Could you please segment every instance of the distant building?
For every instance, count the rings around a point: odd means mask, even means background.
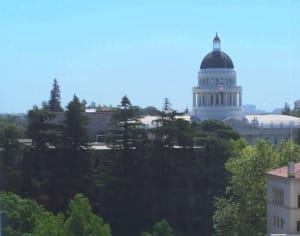
[[[89,138],[89,142],[102,142],[103,134],[109,129],[109,125],[111,121],[112,113],[112,111],[96,111],[91,109],[86,112],[84,112],[84,114],[87,119],[87,130]],[[53,122],[62,124],[64,122],[65,118],[65,113],[63,112],[56,112],[55,114],[56,116]]]
[[[300,111],[300,100],[296,100],[294,103],[294,110],[296,111]]]
[[[245,114],[256,114],[257,113],[256,106],[255,105],[245,104],[247,105],[243,105],[243,110]]]
[[[224,123],[240,133],[240,135],[246,139],[251,145],[255,144],[258,138],[264,139],[275,145],[283,141],[290,140],[295,140],[297,136],[297,130],[300,126],[300,118],[285,115],[269,114],[267,115],[245,115],[244,120],[240,121],[230,118],[223,120]]]
[[[259,137],[268,140],[271,144],[276,144],[282,141],[290,139],[295,139],[297,134],[296,129],[300,127],[300,118],[283,115],[267,114],[263,111],[257,111],[255,105],[245,105],[243,111],[242,100],[242,88],[237,85],[236,74],[232,60],[228,55],[221,51],[221,41],[217,34],[213,40],[213,51],[207,54],[202,61],[200,67],[198,74],[198,85],[193,88],[193,102],[192,119],[199,122],[207,119],[220,120],[235,130],[251,144],[253,145]],[[295,107],[300,108],[300,100],[295,102]]]
[[[268,235],[300,235],[300,162],[296,163],[289,162],[288,165],[280,168],[269,171],[266,173],[267,187],[267,231]]]
[[[193,118],[197,121],[202,121],[208,119],[222,120],[228,118],[233,118],[241,121],[243,117],[242,104],[242,88],[236,84],[236,74],[232,60],[227,54],[221,51],[221,41],[217,34],[213,40],[213,51],[207,54],[202,61],[200,67],[198,74],[198,85],[193,88],[193,108],[192,112]]]

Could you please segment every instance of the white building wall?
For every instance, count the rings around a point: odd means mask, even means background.
[[[300,208],[298,208],[298,195],[300,195],[300,179],[282,177],[267,175],[267,230],[268,234],[300,234],[300,232],[297,232],[297,221],[300,221]],[[284,196],[284,200],[282,205],[273,202],[273,188],[280,190],[283,190]],[[281,223],[283,219],[283,224]]]
[[[234,118],[240,120],[243,118],[242,103],[242,88],[236,85],[236,73],[234,69],[222,68],[215,68],[211,69],[200,69],[198,76],[198,86],[193,88],[193,109],[192,114],[195,119],[199,121],[207,119],[211,119],[222,120],[229,117]]]

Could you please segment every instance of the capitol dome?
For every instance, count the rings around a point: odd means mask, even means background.
[[[200,69],[215,68],[226,68],[233,69],[234,67],[233,63],[230,57],[225,53],[221,51],[220,46],[220,40],[217,34],[216,35],[213,41],[213,51],[207,54],[202,61],[200,67]]]
[[[232,69],[234,68],[233,63],[231,59],[228,55],[223,52],[219,51],[215,51],[208,53],[204,58],[201,63],[200,69],[215,68],[228,68]]]

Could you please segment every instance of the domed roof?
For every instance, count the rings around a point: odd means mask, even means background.
[[[221,51],[212,51],[205,56],[201,63],[200,69],[213,68],[228,68],[233,69],[234,67],[233,63],[230,57],[225,53]]]
[[[232,69],[234,68],[233,63],[230,57],[225,53],[221,51],[221,42],[216,32],[216,35],[213,40],[213,51],[207,54],[202,61],[200,67],[200,69],[213,68],[227,68]]]

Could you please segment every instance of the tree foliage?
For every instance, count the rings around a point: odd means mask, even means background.
[[[61,100],[60,93],[60,89],[58,83],[56,79],[54,79],[53,85],[52,89],[50,93],[50,99],[48,103],[48,107],[49,111],[54,112],[62,112],[63,110],[62,106],[61,108],[60,98]]]
[[[285,103],[284,107],[281,112],[282,115],[290,115],[291,114],[291,110],[289,105],[286,103]]]
[[[138,148],[144,143],[146,137],[145,130],[142,124],[139,119],[140,118],[138,109],[132,105],[128,97],[125,95],[122,99],[118,108],[114,110],[112,117],[111,125],[111,129],[108,135],[108,141],[112,144],[114,148],[120,148],[126,150]]]
[[[58,127],[54,125],[56,121],[49,110],[35,108],[29,112],[29,132],[36,148],[25,149],[22,154],[18,165],[11,163],[17,177],[12,185],[20,188],[11,190],[17,192],[21,195],[35,199],[54,213],[47,212],[42,219],[35,223],[32,235],[110,235],[110,227],[104,227],[105,223],[92,213],[88,201],[81,195],[77,196],[70,202],[68,211],[64,214],[57,212],[65,212],[68,207],[68,201],[78,192],[84,193],[91,201],[96,213],[104,217],[112,226],[114,235],[128,236],[139,235],[160,219],[166,218],[177,232],[184,233],[196,232],[202,236],[212,235],[212,225],[213,201],[214,197],[219,197],[224,193],[226,176],[224,164],[231,154],[233,140],[238,138],[238,135],[222,123],[207,121],[200,124],[194,123],[178,118],[176,111],[172,110],[168,100],[165,105],[167,109],[159,113],[156,128],[146,131],[140,121],[139,110],[138,106],[133,106],[127,96],[123,97],[118,107],[113,109],[112,128],[108,134],[110,144],[115,148],[108,150],[93,150],[80,147],[87,143],[86,134],[86,120],[84,112],[84,103],[75,95],[66,108],[64,127]],[[144,235],[173,235],[174,233],[164,221]],[[14,139],[7,139],[7,146],[14,149],[13,143]],[[241,144],[234,146],[237,153],[245,147]],[[2,172],[5,180],[9,180],[9,172]],[[235,212],[237,203],[231,212]],[[2,151],[0,155],[6,153]]]
[[[164,219],[154,224],[153,228],[151,233],[147,232],[143,232],[142,235],[143,236],[174,236],[174,231],[172,227],[169,224],[166,219]]]
[[[176,111],[171,109],[171,105],[169,99],[166,97],[163,105],[163,109],[158,115],[158,119],[154,121],[156,123],[156,127],[150,132],[153,132],[155,137],[156,141],[159,141],[162,145],[166,147],[171,148],[177,145],[184,147],[193,147],[193,137],[196,133],[192,131],[192,127],[189,121],[177,117],[175,116],[179,115]]]
[[[156,107],[150,106],[143,108],[139,108],[139,114],[142,116],[150,115],[153,116],[159,115],[159,111]]]
[[[43,218],[47,217],[47,214],[43,207],[39,205],[36,201],[28,199],[24,199],[12,193],[2,192],[0,195],[1,206],[2,220],[2,229],[3,235],[8,236],[21,236],[27,233],[31,233],[38,221]]]
[[[227,197],[217,198],[215,204],[216,209],[214,219],[216,235],[265,235],[266,227],[266,188],[265,171],[285,165],[290,161],[300,161],[300,155],[299,153],[300,149],[298,145],[294,144],[292,149],[290,142],[283,143],[279,146],[275,147],[263,140],[259,140],[255,146],[245,145],[239,141],[237,144],[242,149],[235,147],[235,152],[232,158],[227,161],[226,168],[230,175],[229,182],[227,188]]]
[[[69,205],[69,209],[67,213],[66,226],[66,234],[72,236],[80,236],[78,235],[87,236],[110,236],[111,234],[110,225],[103,223],[103,219],[92,213],[92,209],[87,198],[86,198],[81,194],[76,194],[73,200],[70,201]]]
[[[8,191],[17,191],[19,186],[20,176],[19,168],[21,163],[22,157],[22,153],[23,147],[18,140],[18,138],[22,138],[23,134],[22,130],[14,125],[5,125],[4,127],[0,127],[0,189],[4,189]]]
[[[0,193],[0,198],[2,206],[1,211],[2,209],[3,229],[3,234],[7,236],[63,236],[67,235],[74,236],[111,236],[111,230],[109,224],[105,223],[102,218],[94,214],[87,198],[80,194],[76,194],[69,204],[69,209],[66,214],[66,216],[62,213],[55,215],[52,213],[47,211],[35,201],[30,199],[24,199],[12,193],[6,193]]]
[[[40,109],[36,106],[33,109],[28,111],[28,122],[27,133],[28,137],[32,139],[33,144],[36,149],[43,150],[47,149],[50,146],[58,146],[61,142],[62,134],[62,130],[61,126],[53,122],[56,116],[56,115],[46,110]]]
[[[82,103],[76,95],[74,95],[72,100],[67,106],[65,113],[65,144],[70,147],[77,149],[81,147],[86,145],[88,141],[87,129],[86,127],[87,123],[87,119],[84,115],[84,113],[85,109],[83,104]]]

